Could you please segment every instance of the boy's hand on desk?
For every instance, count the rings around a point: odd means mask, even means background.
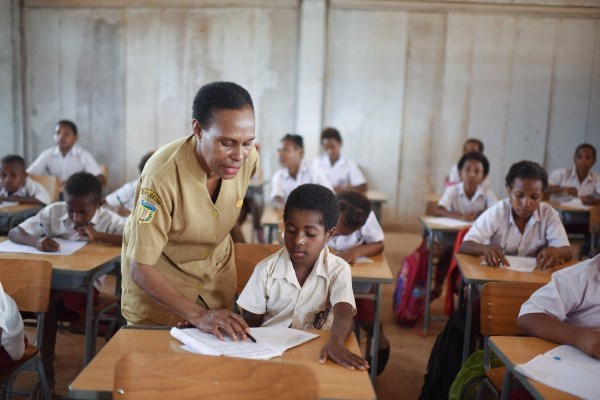
[[[116,211],[118,215],[119,215],[123,217],[128,217],[130,214],[130,210],[127,210],[126,208],[119,206]]]
[[[234,340],[246,340],[247,338],[246,334],[251,329],[240,315],[234,313],[229,310],[208,310],[202,314],[199,318],[186,322],[197,327],[200,330],[207,333],[211,333],[221,340],[224,340],[224,333]]]
[[[46,236],[47,237],[41,237],[36,243],[36,244],[35,248],[41,251],[46,252],[55,252],[59,251],[60,247],[60,244],[51,238]]]
[[[366,360],[348,350],[343,343],[339,343],[336,341],[329,340],[326,346],[321,349],[319,363],[324,364],[329,358],[347,369],[356,370],[367,370],[369,366]]]
[[[552,248],[546,247],[537,253],[536,258],[536,262],[537,268],[544,269],[549,269],[563,262],[559,260],[556,254],[556,250]]]
[[[580,199],[583,205],[600,205],[600,199],[596,198],[593,196],[582,196]]]
[[[354,247],[344,252],[339,252],[335,255],[343,259],[350,264],[353,264],[354,262],[358,257],[359,256],[356,251]]]
[[[77,227],[76,229],[82,239],[91,242],[98,240],[99,240],[99,236],[98,232],[94,229],[93,225],[89,224],[88,225]]]
[[[485,251],[483,255],[485,263],[490,266],[498,266],[502,265],[506,266],[510,266],[509,262],[505,257],[502,250],[499,246],[495,245],[487,245]]]
[[[600,331],[595,329],[587,328],[582,328],[581,334],[576,336],[575,345],[576,347],[588,355],[597,359],[600,359]]]
[[[475,213],[470,213],[468,214],[463,214],[462,219],[466,221],[475,221],[476,217],[477,219],[477,214]]]

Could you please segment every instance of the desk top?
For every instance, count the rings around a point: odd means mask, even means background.
[[[36,204],[17,204],[17,205],[6,207],[0,207],[0,215],[11,215],[16,214],[21,212],[30,211],[37,209],[42,209],[43,207],[42,205]]]
[[[279,210],[269,206],[263,208],[260,224],[263,226],[278,226],[279,224],[283,224],[283,210]]]
[[[493,336],[489,338],[490,347],[495,352],[506,365],[512,367],[518,364],[526,363],[537,355],[542,354],[556,347],[558,345],[539,338],[522,336]],[[577,397],[547,386],[541,383],[525,378],[522,382],[529,392],[537,398],[558,400],[577,399]]]
[[[383,203],[387,202],[387,196],[383,192],[375,190],[368,190],[365,194],[367,198],[373,202],[378,203]]]
[[[590,213],[590,209],[585,209],[571,206],[567,204],[552,201],[550,203],[557,211],[562,212],[575,213],[588,214]],[[588,207],[592,208],[597,206],[588,206]]]
[[[162,354],[186,353],[178,347],[182,344],[171,337],[168,329],[157,330],[133,329],[121,329],[105,346],[91,362],[69,386],[69,396],[83,399],[92,398],[97,398],[97,392],[106,392],[109,398],[113,388],[115,366],[120,357],[127,353],[151,353],[158,357]],[[281,362],[307,366],[315,373],[319,388],[319,397],[324,398],[375,399],[375,394],[368,375],[366,371],[354,371],[348,370],[329,360],[324,365],[318,364],[319,352],[329,338],[330,331],[318,331],[320,337],[285,352],[283,356],[268,360],[274,362]],[[346,344],[351,351],[360,354],[360,350],[354,335],[350,335]]]
[[[434,231],[453,232],[457,233],[463,229],[471,226],[472,222],[465,221],[463,225],[450,227],[448,226],[437,224],[430,221],[434,218],[440,218],[435,216],[429,216],[425,215],[423,216],[419,216],[419,220],[428,231]]]
[[[481,257],[458,253],[455,256],[462,275],[465,282],[473,284],[482,284],[488,282],[522,282],[539,283],[544,284],[550,281],[552,273],[558,270],[575,264],[577,261],[570,261],[560,266],[547,270],[535,270],[531,272],[524,272],[512,271],[508,269],[481,265]]]
[[[380,253],[380,255],[368,257],[374,261],[371,263],[367,263],[351,264],[352,280],[354,282],[390,283],[393,282],[394,278],[391,271],[388,263],[384,255]]]

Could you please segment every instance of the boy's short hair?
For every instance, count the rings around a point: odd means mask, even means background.
[[[321,222],[327,232],[336,226],[339,216],[339,206],[335,195],[331,190],[323,186],[316,184],[303,184],[294,189],[288,197],[284,207],[283,220],[286,222],[289,214],[292,210],[304,210],[317,212],[321,214]]]
[[[531,161],[523,160],[512,165],[509,170],[508,174],[506,175],[505,182],[506,187],[511,188],[515,179],[519,178],[522,179],[531,179],[540,180],[542,183],[542,190],[546,189],[548,185],[548,175],[545,169],[538,163]]]
[[[24,158],[18,155],[10,154],[12,155],[7,155],[3,157],[0,161],[1,166],[2,165],[9,164],[19,164],[24,170],[25,168],[25,162]]]
[[[482,163],[483,168],[484,176],[488,176],[490,169],[490,165],[488,160],[482,153],[478,152],[470,152],[463,155],[460,159],[457,166],[459,171],[462,170],[466,161],[471,160],[477,161]]]
[[[198,91],[193,101],[192,112],[192,118],[200,122],[204,130],[212,126],[216,112],[222,110],[240,110],[246,107],[250,107],[254,111],[253,101],[248,91],[236,83],[230,82],[217,81],[202,86]]]
[[[138,165],[138,169],[141,174],[143,170],[145,166],[145,165],[149,159],[154,153],[154,151],[149,151],[151,152],[146,153],[141,159]]]
[[[300,135],[288,133],[281,139],[282,143],[284,141],[291,141],[295,146],[301,148],[299,149],[304,149],[303,144],[303,137]]]
[[[591,150],[593,154],[594,159],[596,159],[596,150],[594,146],[588,143],[583,143],[578,146],[577,147],[575,151],[575,155],[577,154],[579,150],[583,148],[587,148]]]
[[[323,128],[321,135],[321,141],[325,140],[326,139],[332,139],[337,141],[342,144],[342,140],[340,132],[336,129],[332,127],[328,127],[324,129]]]
[[[64,119],[59,121],[58,121],[56,125],[59,126],[63,125],[68,127],[73,131],[75,135],[78,135],[78,132],[77,127],[74,122]]]
[[[478,139],[474,138],[470,138],[466,140],[463,146],[469,143],[475,143],[478,145],[479,151],[479,152],[483,153],[484,151],[484,145],[482,141]]]
[[[371,202],[365,195],[357,191],[350,190],[346,190],[337,194],[337,198],[339,203],[340,212],[340,216],[342,224],[352,230],[356,230],[362,227],[366,222],[372,209]]]
[[[92,174],[85,172],[79,172],[71,175],[66,182],[64,188],[65,193],[71,196],[81,196],[79,197],[93,195],[96,203],[100,202],[102,191],[102,187],[98,178]]]

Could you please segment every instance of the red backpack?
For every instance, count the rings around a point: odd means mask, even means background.
[[[429,252],[427,249],[427,244],[424,239],[419,247],[404,259],[396,281],[393,306],[395,319],[397,323],[408,326],[413,326],[423,314],[425,306],[425,296],[427,273],[427,267]]]

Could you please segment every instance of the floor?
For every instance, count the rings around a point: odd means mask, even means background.
[[[443,322],[432,322],[428,337],[423,335],[421,322],[414,327],[405,327],[397,325],[393,320],[392,307],[392,300],[394,285],[384,285],[382,311],[382,319],[384,330],[391,343],[391,353],[390,360],[385,370],[376,380],[375,387],[378,399],[417,399],[420,392],[430,351],[437,335],[443,327]],[[77,375],[82,367],[82,361],[83,335],[64,332],[59,334],[58,339],[55,363],[57,380],[56,391],[57,397],[66,396],[68,389],[68,385]],[[416,248],[421,240],[421,235],[413,233],[386,232],[386,248],[384,253],[395,277],[399,269],[403,258]],[[432,303],[433,315],[441,315],[442,301],[438,299]],[[98,349],[102,347],[104,339],[99,339]],[[30,376],[23,379],[28,381],[33,380]],[[28,382],[20,382],[22,386]]]

